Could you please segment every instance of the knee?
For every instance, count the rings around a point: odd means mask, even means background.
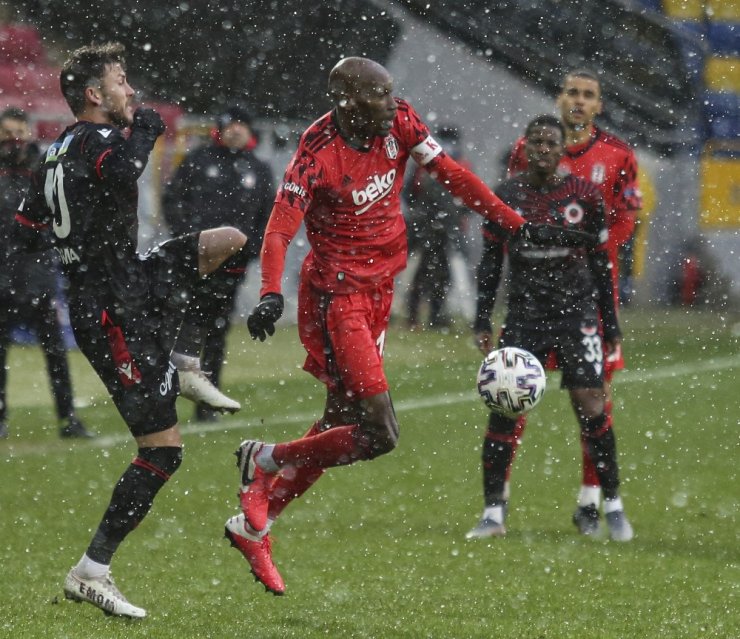
[[[492,411],[489,416],[488,423],[488,433],[494,435],[513,435],[517,429],[517,421],[513,419],[504,416]]]
[[[167,481],[178,469],[182,463],[183,455],[182,448],[174,446],[160,446],[154,447],[140,448],[138,452],[138,459],[144,462],[154,474],[158,475]]]
[[[594,417],[579,416],[579,422],[581,433],[583,436],[592,438],[601,436],[604,433],[611,428],[611,421],[606,413],[602,412],[602,413]]]
[[[366,439],[367,458],[372,459],[388,453],[397,448],[399,437],[399,428],[395,418],[393,418],[381,424],[374,424],[369,428],[363,428],[363,434]]]

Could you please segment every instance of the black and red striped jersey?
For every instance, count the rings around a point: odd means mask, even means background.
[[[506,243],[509,259],[509,317],[528,322],[580,316],[597,317],[596,279],[588,250],[584,248],[550,247],[531,244],[516,236],[509,239],[502,237],[496,226],[486,221],[484,225],[484,261],[489,250],[502,252]],[[508,205],[529,221],[541,224],[552,224],[590,233],[599,238],[599,244],[592,251],[605,253],[609,234],[605,223],[603,200],[599,191],[592,183],[573,176],[566,176],[555,185],[542,188],[531,187],[521,175],[503,182],[496,190],[496,194]]]

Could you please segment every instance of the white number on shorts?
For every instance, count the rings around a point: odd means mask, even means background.
[[[603,359],[602,344],[601,339],[599,335],[595,335],[591,336],[584,336],[581,341],[586,348],[585,360],[590,363],[601,363]]]

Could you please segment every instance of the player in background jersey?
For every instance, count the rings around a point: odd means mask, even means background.
[[[145,168],[153,146],[166,127],[153,109],[133,108],[134,92],[127,80],[123,45],[111,43],[78,48],[64,64],[60,76],[61,89],[76,119],[49,148],[32,177],[27,199],[16,216],[14,242],[16,250],[30,251],[52,247],[57,251],[69,283],[68,298],[71,323],[78,345],[103,382],[138,445],[138,453],[118,481],[102,519],[84,555],[65,577],[64,590],[67,599],[90,602],[108,614],[137,618],[145,617],[147,611],[126,601],[110,577],[111,559],[123,540],[146,516],[157,493],[182,463],[182,445],[175,407],[179,377],[170,352],[179,328],[197,305],[209,278],[227,277],[230,264],[241,261],[247,237],[235,228],[225,227],[197,232],[167,241],[146,255],[137,254],[137,180]]]
[[[638,168],[634,153],[626,143],[617,137],[600,129],[593,121],[602,112],[603,104],[599,79],[592,71],[578,68],[566,74],[556,101],[565,130],[565,152],[559,166],[559,173],[574,175],[593,182],[600,190],[604,199],[606,220],[609,231],[608,253],[610,260],[615,298],[618,307],[619,278],[618,257],[620,247],[629,241],[634,232],[637,215],[642,204],[637,180]],[[597,535],[600,531],[600,490],[598,474],[588,452],[587,442],[582,439],[582,478],[577,507],[572,520],[582,534]],[[614,372],[625,367],[620,345],[607,359],[604,380],[608,426],[613,426],[611,382]],[[516,142],[511,154],[508,168],[510,177],[526,169],[525,139],[521,138]],[[526,424],[526,415],[519,419],[514,447],[521,438]],[[547,369],[553,367],[552,360],[545,361]]]
[[[274,325],[283,313],[282,278],[288,245],[303,222],[311,248],[301,268],[298,298],[298,331],[308,356],[303,367],[328,387],[324,413],[301,439],[277,444],[246,440],[237,451],[241,482],[242,513],[226,522],[226,535],[250,563],[253,572],[271,593],[283,594],[285,585],[271,558],[269,530],[288,503],[306,491],[328,468],[371,459],[391,451],[397,445],[399,430],[383,368],[382,353],[390,312],[395,277],[407,264],[407,236],[399,198],[409,157],[434,175],[455,196],[497,226],[504,237],[534,237],[548,243],[584,242],[592,236],[525,222],[519,215],[500,201],[480,179],[446,154],[408,102],[393,97],[393,79],[386,69],[370,59],[351,57],[340,61],[329,74],[329,92],[335,107],[305,130],[279,189],[266,231],[261,254],[262,279],[261,300],[247,319],[252,338],[263,340],[274,333]]]
[[[484,224],[484,250],[478,270],[478,291],[475,330],[476,344],[485,356],[495,347],[490,319],[503,268],[504,248],[508,248],[509,266],[509,291],[508,310],[497,347],[516,346],[529,351],[542,360],[553,351],[563,372],[561,386],[569,391],[572,405],[580,426],[581,438],[595,466],[605,498],[606,518],[612,540],[629,541],[633,534],[618,493],[619,481],[616,446],[613,430],[608,427],[603,386],[604,358],[617,349],[621,340],[608,256],[608,238],[602,197],[594,183],[569,175],[564,177],[555,173],[563,153],[564,128],[557,118],[547,115],[533,119],[528,125],[525,134],[525,151],[528,161],[527,169],[498,187],[495,193],[506,203],[517,208],[528,221],[578,228],[599,238],[593,247],[545,247],[517,238],[505,238],[487,220]],[[483,481],[485,509],[479,522],[465,537],[472,538],[504,536],[508,501],[508,488],[505,484],[513,461],[517,436],[517,421],[491,411],[482,450]],[[601,317],[602,335],[598,330]]]

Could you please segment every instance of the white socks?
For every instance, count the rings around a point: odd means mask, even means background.
[[[483,519],[490,519],[498,523],[503,524],[504,522],[504,518],[503,505],[496,505],[494,506],[490,506],[485,508],[483,514]]]
[[[578,505],[581,507],[593,506],[598,509],[600,504],[601,490],[600,486],[595,486],[581,485],[578,501]]]
[[[263,471],[269,474],[274,474],[278,472],[279,468],[273,459],[272,455],[275,445],[273,444],[263,444],[255,456],[255,461]]]
[[[604,503],[604,513],[606,514],[617,511],[622,511],[624,510],[621,498],[617,497],[613,499],[606,499]]]
[[[175,352],[171,353],[170,359],[172,363],[178,370],[185,371],[196,371],[200,370],[200,359],[197,357]]]
[[[90,559],[85,553],[75,567],[75,573],[80,577],[90,579],[104,577],[109,573],[110,566],[96,562]]]

